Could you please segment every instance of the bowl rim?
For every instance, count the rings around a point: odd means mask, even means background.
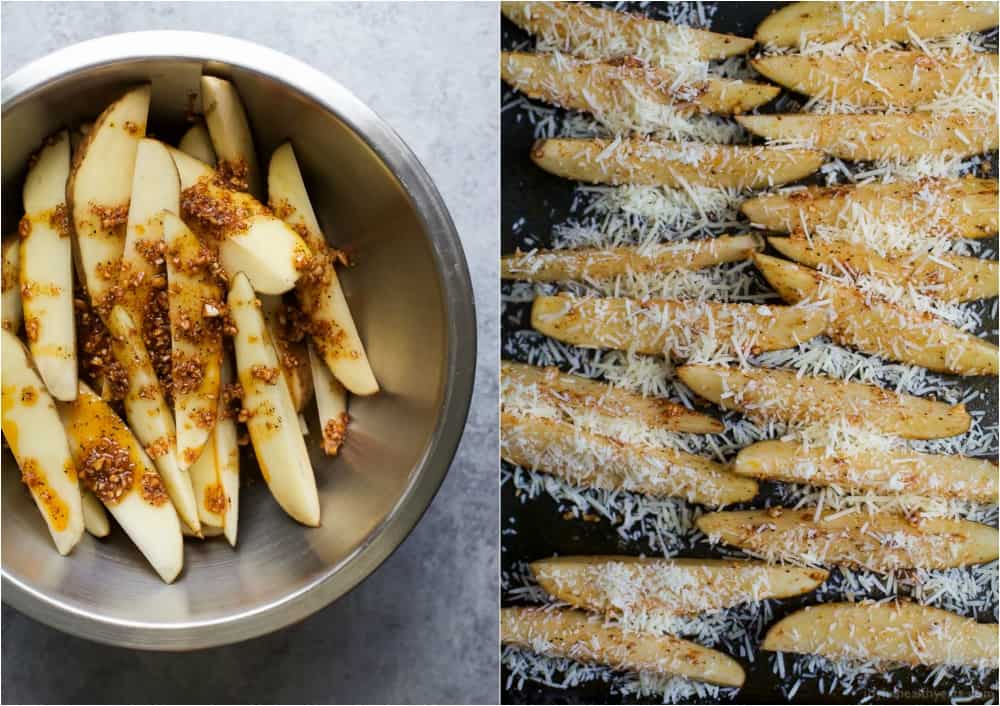
[[[260,606],[217,618],[173,623],[155,623],[113,618],[64,602],[9,574],[5,566],[0,568],[3,602],[51,627],[98,642],[148,650],[192,650],[233,643],[265,634],[302,620],[343,595],[369,576],[405,539],[431,503],[447,473],[463,433],[472,398],[476,365],[477,331],[472,283],[460,238],[441,195],[420,161],[391,127],[340,83],[301,61],[255,42],[204,32],[158,30],[107,35],[71,45],[30,62],[2,81],[2,115],[67,76],[111,65],[152,60],[182,60],[217,62],[279,81],[333,113],[376,153],[407,193],[432,244],[432,253],[440,281],[446,312],[446,376],[441,394],[441,413],[430,440],[398,501],[358,547],[319,577],[292,592]]]

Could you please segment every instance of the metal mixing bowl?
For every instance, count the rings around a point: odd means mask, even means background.
[[[359,264],[342,275],[349,302],[383,392],[372,398],[352,397],[349,437],[341,456],[333,460],[320,453],[315,432],[308,437],[322,505],[322,528],[306,529],[284,515],[260,481],[242,487],[238,546],[234,551],[222,540],[186,541],[185,570],[174,585],[163,585],[119,528],[105,541],[86,536],[68,558],[59,557],[36,508],[18,479],[18,470],[8,450],[3,453],[2,546],[3,600],[34,618],[67,632],[116,645],[165,650],[190,649],[233,642],[271,631],[301,619],[337,598],[365,578],[400,544],[427,507],[447,471],[463,430],[473,387],[476,335],[472,286],[459,239],[438,191],[411,151],[372,111],[331,78],[285,55],[245,41],[194,32],[143,32],[111,36],[78,44],[38,60],[2,81],[3,233],[13,233],[21,213],[20,192],[29,156],[52,131],[92,119],[133,81],[152,81],[150,133],[173,142],[179,135],[203,72],[232,79],[246,104],[260,156],[265,160],[284,139],[292,140],[320,221],[333,241],[353,247]],[[318,429],[313,411],[310,429]]]

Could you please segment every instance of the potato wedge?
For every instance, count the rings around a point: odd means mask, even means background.
[[[821,569],[769,565],[761,562],[739,560],[642,558],[626,556],[563,556],[533,562],[528,566],[540,586],[557,600],[585,610],[618,616],[652,616],[691,615],[728,608],[742,603],[796,596],[812,591],[826,580],[828,572]]]
[[[29,353],[12,332],[2,329],[2,431],[20,470],[22,482],[27,486],[44,520],[60,554],[67,555],[81,538],[84,530],[84,518],[80,491],[75,467],[64,430],[56,406],[31,362]]]
[[[822,333],[828,327],[825,312],[813,309],[737,303],[731,304],[677,300],[636,300],[624,298],[577,297],[560,294],[536,297],[532,309],[531,323],[536,330],[550,337],[582,347],[625,350],[654,355],[666,355],[682,359],[709,348],[722,350],[767,351],[793,347]]]
[[[231,180],[242,182],[247,186],[240,191],[247,191],[262,202],[265,196],[263,181],[255,150],[251,131],[244,106],[234,85],[228,80],[210,76],[202,76],[200,81],[202,109],[206,126],[211,138],[213,148],[218,160],[217,170]]]
[[[225,179],[208,165],[178,150],[170,148],[181,182],[181,214],[185,222],[203,242],[218,250],[219,262],[231,278],[238,272],[246,272],[256,291],[266,294],[280,294],[293,288],[305,269],[311,265],[311,253],[301,237],[250,194],[233,189]]]
[[[875,42],[886,41],[911,42],[910,32],[920,38],[932,38],[967,32],[981,31],[997,25],[997,9],[994,4],[986,2],[929,1],[916,3],[858,3],[842,4],[823,2],[796,2],[783,7],[766,18],[757,28],[755,38],[758,43],[800,48],[805,42],[829,42],[843,40]]]
[[[75,463],[82,483],[98,497],[165,583],[171,583],[183,568],[183,540],[180,521],[157,471],[145,451],[126,425],[104,401],[82,382],[75,401],[61,404],[63,419]]]
[[[853,275],[864,274],[878,277],[893,283],[911,285],[923,293],[947,301],[968,301],[997,296],[1000,273],[997,262],[977,257],[953,255],[928,255],[921,253],[904,253],[883,257],[865,247],[842,241],[824,241],[816,237],[809,239],[799,236],[789,238],[769,238],[768,242],[775,250],[798,263],[814,268],[822,266],[836,274],[846,271]]]
[[[737,410],[759,422],[775,421],[796,424],[827,424],[844,419],[873,431],[914,439],[942,438],[964,433],[970,428],[971,418],[963,405],[949,405],[942,402],[894,392],[872,385],[838,380],[822,376],[799,376],[794,371],[762,368],[743,369],[701,365],[685,365],[675,370],[680,380],[698,395],[728,410]]]
[[[996,121],[970,114],[921,112],[904,114],[785,114],[736,116],[736,120],[750,132],[767,139],[820,150],[840,159],[862,161],[882,159],[908,161],[930,154],[943,154],[959,157],[967,157],[994,150],[998,148],[998,129]]]
[[[621,671],[636,671],[679,676],[725,686],[740,687],[746,677],[738,662],[724,654],[672,636],[624,632],[621,628],[606,624],[601,617],[562,608],[501,608],[500,629],[502,643],[529,649],[549,657],[563,657],[590,664],[602,664]]]
[[[611,419],[632,419],[652,427],[672,431],[698,433],[717,433],[725,430],[722,422],[708,415],[691,410],[681,405],[662,398],[649,397],[581,376],[565,373],[554,367],[545,368],[502,360],[501,367],[501,404],[507,404],[510,393],[531,395],[567,410],[591,410]]]
[[[587,431],[560,420],[527,414],[515,414],[504,412],[501,416],[501,457],[509,463],[558,476],[576,485],[602,489],[623,490],[661,497],[681,497],[692,503],[719,506],[751,500],[757,494],[757,483],[731,474],[726,467],[707,458],[667,448],[625,443]]]
[[[831,660],[879,661],[891,664],[926,665],[963,665],[972,667],[995,668],[998,648],[998,625],[984,623],[937,608],[906,601],[891,602],[831,603],[808,606],[787,616],[770,628],[761,646],[765,651],[821,655]]]
[[[701,269],[719,264],[744,260],[763,248],[763,240],[755,235],[721,236],[711,239],[687,241],[638,247],[630,246],[603,249],[537,250],[525,253],[520,252],[501,257],[501,278],[506,279],[546,282],[573,280],[588,281],[606,279],[631,273],[646,273]]]
[[[81,497],[83,512],[83,519],[85,528],[88,533],[95,537],[100,538],[107,537],[110,533],[110,525],[105,508],[97,498],[91,491],[82,488]]]
[[[859,508],[851,512],[816,512],[815,508],[791,509],[771,508],[767,510],[757,510],[707,513],[696,520],[696,526],[713,541],[735,546],[763,557],[770,561],[848,566],[882,573],[915,568],[942,569],[989,562],[998,558],[998,534],[995,528],[980,523],[946,518],[910,517],[900,513],[886,512],[869,513]]]
[[[2,328],[16,334],[23,320],[23,313],[19,281],[20,260],[19,256],[20,250],[19,237],[15,235],[4,239],[2,246]]]
[[[268,186],[270,201],[275,210],[288,225],[301,234],[315,254],[311,264],[315,269],[311,276],[302,280],[296,290],[300,306],[310,319],[312,341],[334,375],[352,394],[369,395],[378,392],[379,388],[334,267],[333,254],[325,239],[314,212],[291,143],[286,143],[274,151],[269,165]]]
[[[691,184],[715,187],[750,188],[757,189],[795,181],[816,172],[825,160],[821,151],[811,150],[732,145],[707,145],[702,143],[657,141],[641,138],[555,138],[536,141],[530,156],[537,166],[560,177],[584,182],[617,185],[627,184],[678,187]]]
[[[743,202],[741,209],[754,225],[770,230],[789,232],[805,229],[811,232],[819,225],[842,228],[856,228],[859,216],[864,216],[872,222],[886,221],[901,222],[917,230],[922,228],[946,238],[984,238],[997,234],[999,206],[997,180],[966,177],[958,179],[936,179],[823,187],[811,186],[786,194],[765,194]]]
[[[308,526],[319,526],[320,510],[314,474],[289,391],[260,309],[255,305],[256,297],[247,277],[240,272],[233,279],[228,299],[230,311],[238,331],[234,339],[238,377],[243,389],[243,408],[250,414],[247,425],[261,472],[278,504],[294,519]]]
[[[824,486],[834,485],[840,488],[886,495],[906,494],[936,498],[955,498],[981,503],[992,503],[996,501],[998,490],[997,465],[987,460],[958,456],[928,454],[902,449],[894,451],[862,449],[852,453],[821,448],[807,448],[795,442],[770,440],[756,443],[739,451],[732,468],[735,473],[760,479]]]
[[[515,52],[501,52],[501,77],[508,84],[529,97],[567,109],[590,113],[603,123],[616,128],[652,131],[661,126],[666,127],[676,114],[700,113],[737,114],[747,112],[772,100],[780,93],[780,88],[772,85],[740,80],[710,77],[702,81],[686,81],[674,70],[645,65],[633,59],[616,62],[594,62],[577,60],[554,54]]]
[[[25,332],[34,363],[49,393],[57,400],[72,400],[77,392],[78,375],[73,297],[73,270],[71,236],[66,205],[66,185],[70,168],[70,150],[68,132],[63,130],[50,139],[41,149],[29,169],[22,192],[25,214],[20,223],[19,281]]]
[[[149,333],[151,320],[157,317],[157,313],[148,309],[158,289],[162,289],[165,276],[165,267],[162,212],[166,211],[173,214],[180,214],[180,188],[177,170],[167,148],[155,139],[141,139],[137,148],[132,188],[132,199],[129,207],[124,248],[122,253],[120,283],[122,292],[119,300],[142,331]]]
[[[829,322],[828,334],[837,343],[896,361],[921,366],[934,371],[965,375],[997,375],[998,369],[998,348],[991,343],[934,318],[874,296],[867,296],[858,289],[791,262],[755,253],[753,260],[762,274],[783,299],[793,304],[804,300],[829,302]]]
[[[862,107],[920,109],[930,105],[936,98],[956,94],[961,90],[984,96],[995,94],[997,81],[998,59],[997,54],[975,53],[942,58],[918,51],[859,52],[832,54],[786,54],[758,57],[749,62],[759,73],[789,89],[808,96]]]
[[[347,412],[347,390],[332,374],[321,356],[310,341],[308,345],[309,362],[315,391],[315,397],[321,430],[321,448],[328,456],[336,456],[343,444],[350,418]]]
[[[261,307],[272,341],[275,346],[282,369],[285,375],[296,411],[301,412],[312,398],[313,392],[313,383],[305,340],[297,341],[290,340],[286,334],[286,326],[282,321],[283,315],[283,304],[279,295],[260,295]]]
[[[582,3],[568,2],[519,2],[503,1],[501,5],[501,13],[517,25],[563,51],[587,58],[602,59],[636,56],[652,63],[667,65],[677,60],[679,50],[686,55],[689,46],[699,60],[721,59],[745,53],[753,46],[753,40],[733,35],[716,33],[650,19],[643,16],[612,11]]]
[[[182,521],[196,533],[200,531],[199,515],[188,467],[182,467],[178,460],[177,438],[174,417],[164,397],[139,328],[123,306],[117,304],[106,319],[111,338],[111,347],[114,358],[124,370],[128,381],[128,389],[124,401],[125,413],[131,430],[153,462],[172,502]]]
[[[207,249],[176,215],[163,211],[164,239],[166,246],[171,338],[173,354],[173,385],[177,443],[177,460],[181,469],[187,469],[199,457],[215,423],[221,384],[222,339],[223,315],[225,308],[223,294],[212,268],[213,261]]]
[[[217,163],[217,157],[207,128],[204,122],[198,122],[185,132],[178,144],[178,149],[196,159],[214,168]]]
[[[124,247],[127,215],[132,194],[133,174],[139,141],[144,137],[150,102],[150,86],[145,84],[130,91],[109,106],[98,118],[75,154],[66,189],[67,205],[75,234],[74,242],[77,270],[94,307],[104,315],[110,308],[109,298],[117,281],[117,272]]]

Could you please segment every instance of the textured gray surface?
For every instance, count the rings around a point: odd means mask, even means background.
[[[154,654],[106,647],[63,635],[3,606],[2,690],[4,703],[326,703],[494,703],[497,697],[496,584],[497,273],[497,12],[493,4],[332,4],[4,3],[2,7],[2,69],[4,77],[29,61],[72,43],[111,33],[153,29],[183,29],[213,31],[258,42],[294,56],[335,77],[384,118],[413,149],[437,183],[460,231],[475,285],[479,332],[477,384],[468,424],[454,465],[435,501],[410,537],[376,573],[345,597],[295,627],[239,645],[186,654]]]

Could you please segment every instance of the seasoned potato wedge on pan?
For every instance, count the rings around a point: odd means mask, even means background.
[[[999,206],[997,180],[966,177],[958,179],[935,179],[827,187],[810,186],[792,192],[761,195],[743,202],[740,210],[756,225],[770,230],[788,232],[804,229],[811,232],[817,225],[835,227],[856,228],[858,219],[862,216],[876,223],[883,221],[900,222],[915,230],[924,229],[946,238],[984,238],[997,234]]]
[[[210,76],[202,76],[200,81],[202,110],[214,153],[218,160],[217,170],[231,179],[231,183],[245,185],[241,190],[249,192],[257,199],[262,201],[265,197],[263,179],[256,155],[252,135],[244,106],[235,86],[228,80]]]
[[[627,556],[563,556],[533,562],[528,566],[541,587],[557,600],[587,610],[616,616],[639,615],[690,615],[727,608],[748,602],[796,596],[812,591],[826,580],[828,572],[818,568],[768,565],[762,562],[740,560],[643,558]]]
[[[834,485],[843,489],[866,491],[881,495],[905,494],[937,498],[956,498],[982,503],[996,502],[998,487],[997,465],[989,460],[952,455],[929,454],[906,450],[860,449],[852,453],[817,447],[808,448],[792,441],[769,440],[756,443],[742,449],[734,460],[732,470],[738,474],[761,479],[824,486]]]
[[[902,252],[884,257],[862,246],[842,241],[825,242],[815,236],[811,239],[798,236],[790,238],[769,238],[768,242],[776,250],[790,259],[813,268],[823,267],[835,274],[847,271],[853,275],[865,274],[881,278],[893,283],[913,286],[924,293],[946,301],[968,301],[997,296],[1000,273],[997,262],[977,257],[953,255],[931,255],[915,252],[910,253]]]
[[[511,396],[521,397],[528,396],[571,411],[589,411],[610,419],[628,419],[637,421],[655,429],[695,433],[718,433],[724,430],[723,423],[712,417],[689,409],[680,404],[661,398],[649,397],[581,376],[562,372],[557,368],[543,368],[504,360],[501,365],[501,403],[507,405]]]
[[[822,333],[827,327],[827,315],[819,310],[737,303],[731,304],[677,300],[640,300],[606,297],[574,297],[569,295],[537,296],[532,307],[531,323],[536,330],[550,337],[582,347],[627,350],[647,354],[685,358],[704,347],[766,351],[793,347]]]
[[[68,554],[81,538],[84,528],[84,519],[80,489],[66,434],[54,402],[32,364],[28,351],[11,331],[2,330],[2,432],[20,470],[21,479],[28,488],[47,526],[59,553]]]
[[[849,3],[819,2],[798,2],[789,4],[770,15],[758,26],[755,36],[757,43],[796,48],[806,42],[830,42],[842,40],[877,42],[882,41],[910,42],[910,32],[921,38],[932,38],[967,32],[981,31],[998,25],[998,13],[996,3],[982,2],[927,1],[911,3],[894,3],[859,2]]]
[[[677,46],[693,46],[699,58],[704,60],[719,59],[746,53],[754,44],[753,40],[733,35],[721,34],[605,9],[578,2],[506,2],[501,2],[501,11],[509,19],[522,28],[564,51],[586,58],[603,59],[636,56],[648,62],[669,65],[677,55]]]
[[[677,270],[697,270],[719,264],[744,260],[763,248],[763,240],[755,235],[721,236],[711,239],[642,246],[626,246],[603,249],[572,249],[535,251],[505,256],[501,258],[501,278],[542,282],[574,280],[590,281],[606,279],[631,273],[667,272]]]
[[[14,235],[3,240],[2,247],[2,328],[16,334],[21,325],[23,317],[23,313],[19,281],[20,257],[19,259],[20,248],[18,235]]]
[[[996,667],[998,647],[998,628],[996,624],[984,623],[934,607],[906,601],[874,603],[831,603],[809,606],[786,617],[770,628],[761,647],[767,651],[821,655],[832,660],[883,661],[890,664],[927,665],[960,665],[985,668]]]
[[[531,415],[503,413],[501,417],[501,457],[512,464],[549,473],[581,486],[624,490],[662,497],[682,497],[690,502],[714,506],[719,506],[751,500],[756,494],[758,485],[753,481],[731,474],[725,466],[709,459],[667,448],[625,443],[590,432],[558,419]]]
[[[207,128],[204,122],[198,122],[185,132],[177,146],[180,151],[214,168],[217,163],[217,157]]]
[[[791,262],[756,253],[753,260],[770,285],[788,302],[797,303],[804,300],[829,302],[830,320],[828,333],[835,342],[892,360],[921,366],[934,371],[965,375],[995,375],[998,371],[998,348],[991,343],[927,315],[903,307],[875,296],[866,296],[861,290]]]
[[[954,57],[941,58],[917,51],[860,52],[833,54],[788,54],[758,57],[749,62],[759,73],[793,91],[832,102],[846,103],[856,106],[878,108],[931,109],[935,99],[956,95],[959,90],[983,96],[996,95],[998,60],[997,54],[971,53]]]
[[[942,402],[894,392],[876,386],[838,380],[821,376],[798,376],[794,371],[762,368],[743,369],[701,365],[686,365],[677,369],[677,376],[699,396],[709,400],[728,410],[737,410],[760,422],[777,421],[798,424],[825,424],[846,420],[874,431],[914,439],[942,438],[964,433],[970,428],[971,418],[963,405],[949,405]]]
[[[23,191],[25,214],[20,223],[19,280],[26,338],[36,367],[51,395],[57,400],[73,400],[77,392],[78,374],[73,296],[73,272],[71,234],[66,204],[66,185],[70,169],[70,149],[68,133],[65,129],[49,140],[37,154],[28,170]]]
[[[843,565],[881,572],[920,568],[941,569],[989,562],[998,558],[998,534],[996,528],[970,521],[945,518],[909,517],[901,513],[883,512],[870,513],[860,508],[847,512],[818,511],[814,508],[791,509],[772,508],[765,510],[756,510],[708,513],[698,518],[695,525],[712,540],[737,547],[774,561],[830,565]]]
[[[528,608],[521,607],[501,609],[501,642],[537,651],[550,657],[565,657],[589,664],[604,664],[617,670],[650,672],[658,674],[676,675],[725,686],[741,686],[745,678],[743,670],[737,661],[724,654],[672,636],[623,632],[621,628],[605,624],[601,618],[577,610]]]
[[[611,140],[600,138],[557,138],[540,140],[532,147],[531,158],[540,168],[561,177],[589,183],[619,185],[623,184],[658,185],[681,188],[686,184],[738,188],[763,188],[795,181],[814,173],[824,162],[823,152],[815,150],[660,141],[634,137]]]
[[[685,81],[674,71],[644,65],[633,60],[613,63],[581,61],[554,54],[515,52],[501,52],[501,77],[507,83],[529,97],[568,109],[590,113],[608,126],[623,128],[647,126],[654,128],[675,112],[692,113],[741,114],[771,101],[781,90],[773,85],[740,80],[711,77],[695,82]],[[658,110],[668,111],[658,120]]]
[[[819,150],[841,159],[859,161],[886,159],[908,161],[927,155],[945,154],[958,157],[967,157],[995,150],[998,146],[998,121],[975,115],[953,113],[915,112],[906,114],[783,114],[736,116],[736,120],[750,132],[770,140]]]

